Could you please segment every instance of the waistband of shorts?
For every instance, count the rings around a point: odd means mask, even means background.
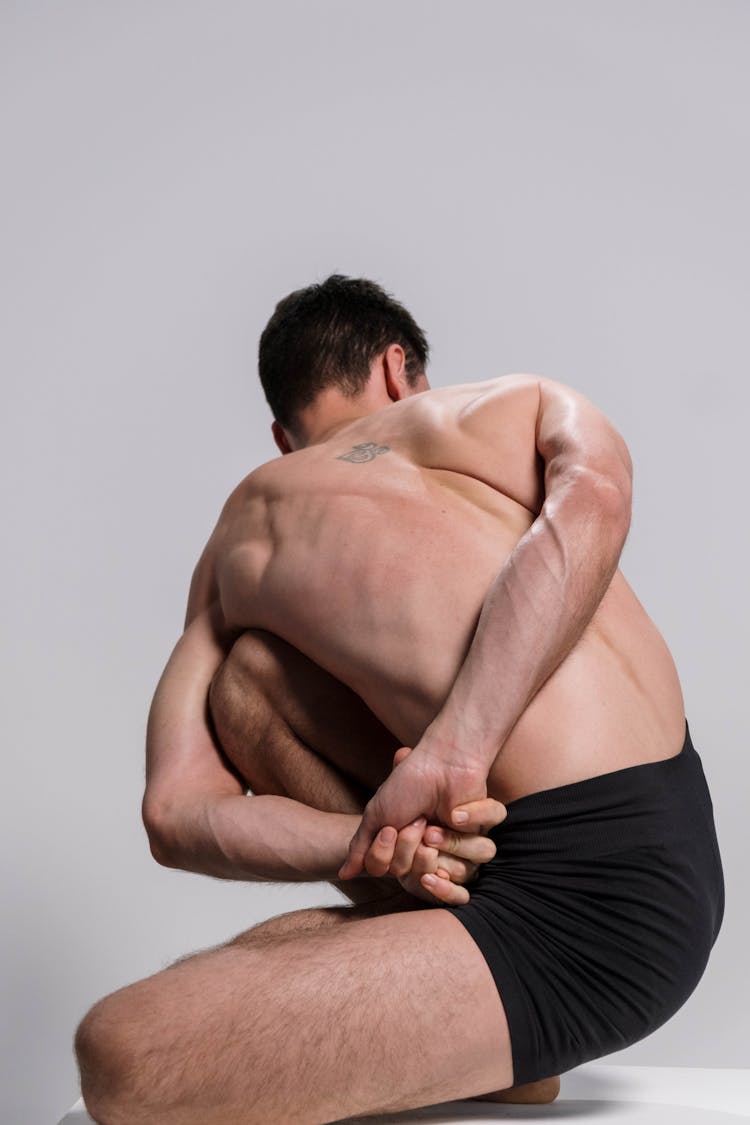
[[[489,835],[507,858],[511,858],[517,845],[520,850],[592,853],[653,844],[663,844],[703,827],[704,817],[696,815],[696,805],[703,806],[704,813],[711,805],[700,758],[693,745],[686,719],[684,744],[678,754],[668,759],[632,766],[524,796],[508,803],[506,819],[490,830]]]

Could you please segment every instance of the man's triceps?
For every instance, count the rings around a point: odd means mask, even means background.
[[[235,795],[244,791],[238,779],[227,768],[218,749],[208,715],[208,687],[232,640],[223,630],[218,607],[213,605],[197,615],[177,642],[157,686],[148,717],[146,744],[146,788],[143,804],[144,821],[150,835],[161,836],[169,832],[172,819],[180,816],[180,808],[208,795],[219,796]]]

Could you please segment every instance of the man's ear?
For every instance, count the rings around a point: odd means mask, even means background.
[[[285,431],[278,421],[274,420],[271,427],[274,440],[282,455],[290,453],[293,451],[289,443],[287,435]]]
[[[430,388],[425,374],[420,375],[413,384],[409,382],[406,370],[406,359],[404,349],[399,344],[393,344],[387,348],[382,357],[383,372],[387,391],[390,399],[395,402]]]
[[[406,374],[404,349],[398,344],[392,344],[384,352],[381,359],[386,387],[389,398],[394,402],[408,396],[410,391]]]

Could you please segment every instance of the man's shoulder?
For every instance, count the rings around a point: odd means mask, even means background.
[[[536,390],[546,387],[555,387],[575,393],[575,388],[568,384],[540,373],[518,372],[510,372],[478,381],[457,383],[438,387],[433,387],[418,397],[428,398],[435,395],[436,402],[442,395],[448,402],[451,398],[472,397],[479,397],[487,395],[510,396],[526,390]]]
[[[284,471],[285,463],[294,454],[290,454],[285,457],[281,455],[264,462],[250,470],[236,485],[229,494],[225,503],[223,515],[234,515],[242,507],[255,498],[260,498],[267,494],[268,490]]]
[[[511,408],[522,399],[527,400],[538,395],[540,386],[545,383],[554,382],[538,374],[512,372],[492,377],[483,380],[451,384],[440,387],[434,387],[415,397],[423,400],[425,406],[432,404],[458,413],[468,406],[481,403],[482,407],[502,407]]]
[[[407,400],[402,418],[409,458],[424,469],[452,473],[479,481],[515,501],[529,511],[538,511],[542,501],[536,457],[535,431],[539,401],[538,377],[522,373],[513,373],[471,383],[454,384],[425,391]]]
[[[534,425],[540,399],[540,386],[548,380],[541,376],[525,373],[510,373],[475,382],[455,384],[430,389],[412,398],[416,410],[420,409],[418,402],[422,400],[421,409],[425,418],[430,420],[437,429],[454,424],[468,437],[473,434],[483,440],[494,440],[501,430],[516,431],[525,418]]]
[[[547,378],[539,374],[519,372],[510,372],[486,378],[482,380],[466,381],[431,388],[423,394],[427,396],[443,394],[447,396],[466,394],[482,394],[496,391],[500,392],[509,391],[517,387],[533,385]]]

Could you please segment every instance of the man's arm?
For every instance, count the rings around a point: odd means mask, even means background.
[[[438,811],[445,818],[461,803],[483,796],[482,782],[514,726],[538,690],[569,653],[592,618],[615,573],[630,524],[632,463],[624,440],[607,418],[581,394],[549,379],[538,377],[538,402],[534,436],[537,450],[544,463],[544,502],[536,520],[514,548],[487,593],[471,645],[446,702],[409,756],[370,800],[339,876],[346,879],[358,874],[373,838],[385,823],[399,828],[421,812],[430,812],[417,797],[439,792]]]
[[[332,881],[346,854],[350,838],[360,823],[360,815],[327,813],[282,796],[263,795],[246,798],[244,784],[224,756],[214,733],[207,704],[210,682],[232,644],[232,637],[223,626],[214,567],[221,521],[196,566],[191,583],[183,635],[159,683],[149,718],[147,744],[147,786],[142,811],[153,854],[161,864],[232,880]],[[448,853],[437,847],[427,849],[446,870],[448,877],[439,879],[433,893],[413,886],[412,872],[405,872],[400,883],[409,893],[438,903],[467,901],[465,860],[485,862],[486,841],[472,835],[498,820],[504,810],[498,802],[487,800],[472,807],[472,821],[452,843],[447,836]],[[376,846],[372,876],[386,874],[395,847]],[[412,829],[399,834],[400,871],[419,842],[416,837],[404,846],[404,838]],[[382,851],[388,852],[386,861],[377,865]],[[433,866],[423,853],[419,862]]]
[[[488,771],[514,726],[540,688],[577,643],[595,613],[617,569],[631,520],[632,463],[625,441],[606,417],[583,395],[559,383],[540,377],[535,436],[536,448],[544,463],[544,502],[539,515],[502,567],[486,596],[472,643],[446,702],[422,738],[432,748],[447,754],[478,758]]]
[[[217,600],[194,615],[175,648],[156,689],[148,720],[146,790],[143,802],[143,816],[154,856],[161,864],[223,878],[243,880],[312,881],[334,878],[359,817],[351,814],[326,813],[281,796],[266,795],[246,797],[240,780],[224,763],[211,726],[208,710],[209,683],[237,637],[225,628]]]

